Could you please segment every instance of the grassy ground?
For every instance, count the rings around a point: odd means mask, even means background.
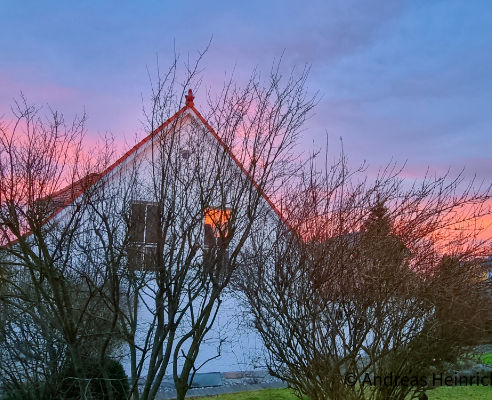
[[[487,354],[482,354],[480,357],[481,362],[485,364],[492,365],[492,353],[485,353]]]
[[[492,386],[469,386],[467,387],[440,387],[427,392],[429,400],[488,400],[492,399]],[[203,399],[212,400],[297,400],[290,389],[264,389],[264,390],[244,392],[212,396],[205,398],[195,398],[195,400]],[[486,353],[477,356],[483,364],[492,365],[492,353]]]
[[[488,400],[492,399],[492,387],[488,386],[472,386],[468,387],[441,387],[427,392],[429,400]],[[296,400],[296,398],[289,389],[267,389],[263,390],[220,395],[216,396],[212,396],[202,399],[231,400]]]
[[[297,400],[291,390],[287,389],[263,389],[263,390],[243,392],[211,396],[204,398],[195,398],[195,400],[202,399],[232,400]]]
[[[492,387],[488,386],[471,386],[469,387],[440,387],[428,392],[427,393],[429,400],[490,400],[492,397]]]

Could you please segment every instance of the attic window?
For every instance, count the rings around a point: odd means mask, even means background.
[[[191,150],[187,149],[181,149],[180,152],[180,156],[185,160],[186,160],[190,157],[191,153]]]
[[[131,204],[130,215],[129,237],[130,243],[128,254],[129,267],[133,269],[153,269],[155,265],[155,258],[158,238],[159,236],[159,222],[158,205],[155,203],[135,202]]]
[[[230,219],[231,213],[231,209],[215,208],[206,208],[204,212],[204,245],[209,248],[213,247],[221,243],[221,241],[228,237],[228,224]]]

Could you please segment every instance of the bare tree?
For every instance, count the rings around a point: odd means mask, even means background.
[[[129,345],[133,398],[154,398],[166,373],[172,372],[179,399],[184,398],[196,372],[207,362],[220,355],[223,338],[218,340],[216,355],[197,364],[200,347],[210,336],[224,296],[239,265],[245,262],[246,249],[252,246],[252,236],[263,235],[281,218],[265,194],[274,195],[295,170],[292,153],[302,125],[314,103],[304,88],[307,71],[282,77],[277,64],[265,81],[254,73],[246,86],[240,89],[230,80],[216,97],[208,96],[208,110],[203,117],[195,107],[192,91],[184,91],[197,81],[197,64],[188,67],[184,81],[178,84],[176,62],[166,74],[159,75],[153,90],[152,107],[148,115],[151,134],[146,148],[137,149],[125,166],[107,178],[108,188],[112,179],[117,179],[128,195],[118,209],[121,214],[118,220],[126,224],[128,235],[120,238],[118,248],[127,249],[127,267],[121,294],[129,312],[121,314],[121,327]]]
[[[490,240],[479,239],[478,218],[490,214],[490,190],[471,184],[465,187],[463,177],[426,178],[411,185],[400,177],[401,171],[390,165],[372,182],[364,175],[364,167],[350,172],[343,154],[337,163],[320,172],[310,168],[291,197],[283,200],[289,226],[279,223],[273,244],[258,242],[249,263],[245,265],[237,285],[242,289],[253,316],[253,321],[267,348],[270,372],[288,382],[298,395],[316,399],[404,399],[409,394],[415,398],[426,386],[426,376],[433,369],[442,372],[466,352],[468,345],[476,343],[484,331],[479,310],[485,311],[484,290],[487,282],[478,278],[475,258],[491,252]]]
[[[2,291],[0,301],[5,314],[3,323],[0,366],[3,391],[33,389],[38,397],[54,395],[60,396],[57,376],[69,365],[73,368],[76,385],[80,385],[80,393],[88,393],[83,364],[89,358],[105,358],[110,352],[107,344],[98,346],[101,337],[108,341],[112,340],[115,329],[111,329],[111,315],[100,294],[108,283],[101,269],[87,269],[91,254],[80,252],[80,246],[86,238],[87,212],[89,201],[89,188],[97,178],[97,173],[91,173],[91,165],[84,156],[82,142],[84,132],[85,114],[68,125],[60,113],[50,110],[48,117],[43,117],[35,106],[30,106],[23,96],[13,109],[15,120],[11,125],[4,123],[0,126],[0,205],[1,275]]]
[[[304,122],[315,101],[305,90],[307,70],[281,75],[279,62],[264,80],[256,72],[242,89],[230,79],[216,96],[208,95],[204,116],[195,108],[192,90],[199,81],[198,66],[201,54],[195,65],[186,64],[184,80],[179,81],[177,60],[165,74],[158,72],[148,113],[150,136],[110,166],[111,154],[89,164],[98,168],[81,168],[85,164],[79,158],[84,118],[67,128],[57,112],[48,123],[38,118],[37,110],[24,105],[19,107],[18,122],[13,128],[2,126],[0,141],[1,162],[0,221],[4,245],[2,263],[2,305],[14,310],[9,321],[2,321],[5,333],[17,335],[25,326],[35,329],[24,333],[31,338],[40,337],[42,360],[29,359],[29,371],[14,384],[32,377],[33,382],[48,381],[61,367],[60,353],[70,363],[81,393],[91,396],[82,361],[89,356],[103,361],[120,339],[128,344],[132,398],[154,399],[166,373],[172,372],[179,399],[184,398],[195,374],[207,360],[197,361],[201,344],[209,339],[222,302],[239,265],[247,262],[254,236],[266,237],[282,217],[267,195],[276,196],[298,169],[293,150]],[[224,338],[218,338],[217,353],[209,359],[219,356]],[[22,122],[25,126],[24,141],[17,136]],[[26,315],[26,322],[15,317],[20,314]],[[1,364],[7,373],[12,366]]]

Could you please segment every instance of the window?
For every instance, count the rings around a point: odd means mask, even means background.
[[[229,225],[231,214],[231,210],[222,208],[205,208],[204,213],[204,266],[206,270],[225,271],[229,263],[229,251],[227,247],[227,241],[230,237]]]
[[[154,203],[139,203],[131,203],[130,226],[130,241],[134,242],[150,244],[156,244],[159,236],[158,205]]]
[[[187,149],[181,149],[180,152],[181,157],[185,160],[188,160],[191,154],[191,150]]]
[[[130,245],[128,252],[128,257],[129,267],[133,269],[154,269],[156,264],[157,244],[159,236],[159,222],[158,205],[154,203],[136,202],[131,204],[129,233]]]
[[[228,226],[231,214],[231,210],[227,209],[217,208],[206,208],[204,212],[204,243],[205,247],[211,248],[220,244],[223,240],[227,238],[229,233],[228,230]]]
[[[157,245],[139,245],[134,243],[129,246],[128,252],[128,263],[130,269],[139,270],[155,270],[157,261]]]

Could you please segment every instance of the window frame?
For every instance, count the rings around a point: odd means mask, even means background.
[[[155,202],[139,200],[135,200],[130,202],[130,220],[129,235],[130,239],[128,249],[128,265],[131,270],[156,270],[155,259],[157,252],[157,245],[159,237],[159,221],[157,220],[155,223],[149,222],[149,218],[152,214],[158,219],[159,217],[159,203]],[[134,206],[144,206],[143,222],[134,220]],[[151,207],[154,209],[154,215],[151,210]],[[156,231],[151,233],[151,228]],[[142,232],[141,236],[139,233],[140,229]],[[136,234],[131,231],[137,231]]]
[[[232,217],[232,209],[230,208],[220,206],[218,207],[213,207],[209,206],[204,208],[203,214],[204,214],[203,222],[204,232],[203,244],[206,249],[217,247],[220,243],[222,241],[230,236],[229,224]],[[219,210],[219,222],[214,221],[215,217],[211,215],[210,216],[211,212],[215,213]],[[213,224],[208,223],[207,218],[210,218],[210,222]],[[227,217],[223,220],[224,213]]]

